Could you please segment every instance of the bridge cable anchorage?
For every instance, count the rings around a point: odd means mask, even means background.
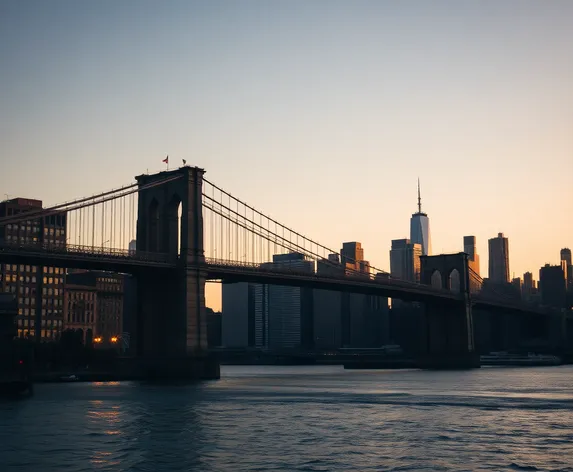
[[[278,230],[282,229],[282,240],[286,241],[285,231],[289,233],[289,243],[292,244],[292,237],[302,238],[303,242],[303,246],[296,244],[292,247],[300,247],[305,253],[307,243],[311,246],[316,245],[317,252],[310,251],[315,257],[326,263],[333,262],[328,260],[328,254],[338,254],[338,251],[323,245],[282,224],[276,220],[265,214],[243,201],[204,178],[203,182],[212,186],[213,189],[217,189],[221,194],[233,199],[239,204],[243,205],[245,209],[245,216],[238,214],[241,218],[246,218],[246,213],[248,208],[252,213],[252,217],[249,221],[252,225],[261,226],[263,230],[268,230],[271,222],[275,224],[275,230],[273,234],[279,237]],[[212,201],[220,207],[228,211],[235,213],[232,209],[219,202],[204,191],[203,196]],[[267,229],[256,223],[254,215],[259,215],[260,219],[264,218],[268,220]],[[385,271],[374,266],[368,266],[372,270],[387,275],[391,275]],[[345,262],[353,263],[356,267],[357,261],[350,257],[345,257]],[[320,256],[318,249],[321,249],[327,253]],[[358,273],[364,275],[364,273],[353,269],[346,269]],[[253,247],[253,253],[255,252]],[[336,264],[331,265],[336,266]]]
[[[147,184],[138,187],[138,184],[133,184],[89,197],[85,197],[39,210],[34,210],[0,218],[0,226],[17,223],[24,221],[43,218],[89,207],[109,201],[111,201],[161,185],[180,178],[180,176],[174,176]]]

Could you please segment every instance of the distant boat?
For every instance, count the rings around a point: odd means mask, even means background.
[[[58,379],[62,382],[72,382],[79,381],[79,377],[78,377],[74,374],[70,374],[72,375],[62,376]]]
[[[532,353],[524,354],[514,354],[501,351],[503,352],[493,352],[488,355],[484,355],[480,356],[480,361],[482,366],[553,366],[562,364],[562,359],[558,356]]]

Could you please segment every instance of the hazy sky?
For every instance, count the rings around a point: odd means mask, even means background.
[[[52,204],[121,185],[146,170],[160,170],[164,155],[206,168],[209,179],[286,224],[331,247],[340,247],[342,241],[359,240],[373,265],[388,269],[390,240],[408,236],[410,214],[416,210],[416,178],[421,177],[423,209],[429,213],[434,253],[461,251],[463,235],[477,235],[483,276],[487,274],[487,239],[502,231],[510,238],[510,273],[535,272],[546,262],[557,263],[561,246],[573,246],[573,1],[225,1],[4,1],[0,5],[0,193],[38,198]]]

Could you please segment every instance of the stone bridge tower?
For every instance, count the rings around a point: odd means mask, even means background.
[[[202,374],[208,364],[205,301],[205,285],[206,275],[202,266],[204,261],[202,198],[204,169],[186,166],[175,170],[149,175],[136,176],[139,188],[136,251],[164,254],[176,263],[176,269],[146,269],[137,274],[138,317],[137,321],[136,346],[138,357],[144,361],[150,375],[172,377],[214,377]]]
[[[468,257],[465,253],[428,256],[421,256],[421,269],[420,280],[422,284],[430,285],[437,289],[449,290],[460,294],[459,300],[448,300],[429,302],[425,306],[427,358],[424,362],[430,367],[453,368],[479,367],[479,358],[475,352]]]

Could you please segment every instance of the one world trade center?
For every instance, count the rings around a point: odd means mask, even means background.
[[[420,182],[418,178],[418,211],[412,215],[410,223],[410,238],[411,242],[421,244],[422,248],[422,255],[431,255],[431,243],[429,221],[427,214],[422,212],[421,203],[420,186]]]

